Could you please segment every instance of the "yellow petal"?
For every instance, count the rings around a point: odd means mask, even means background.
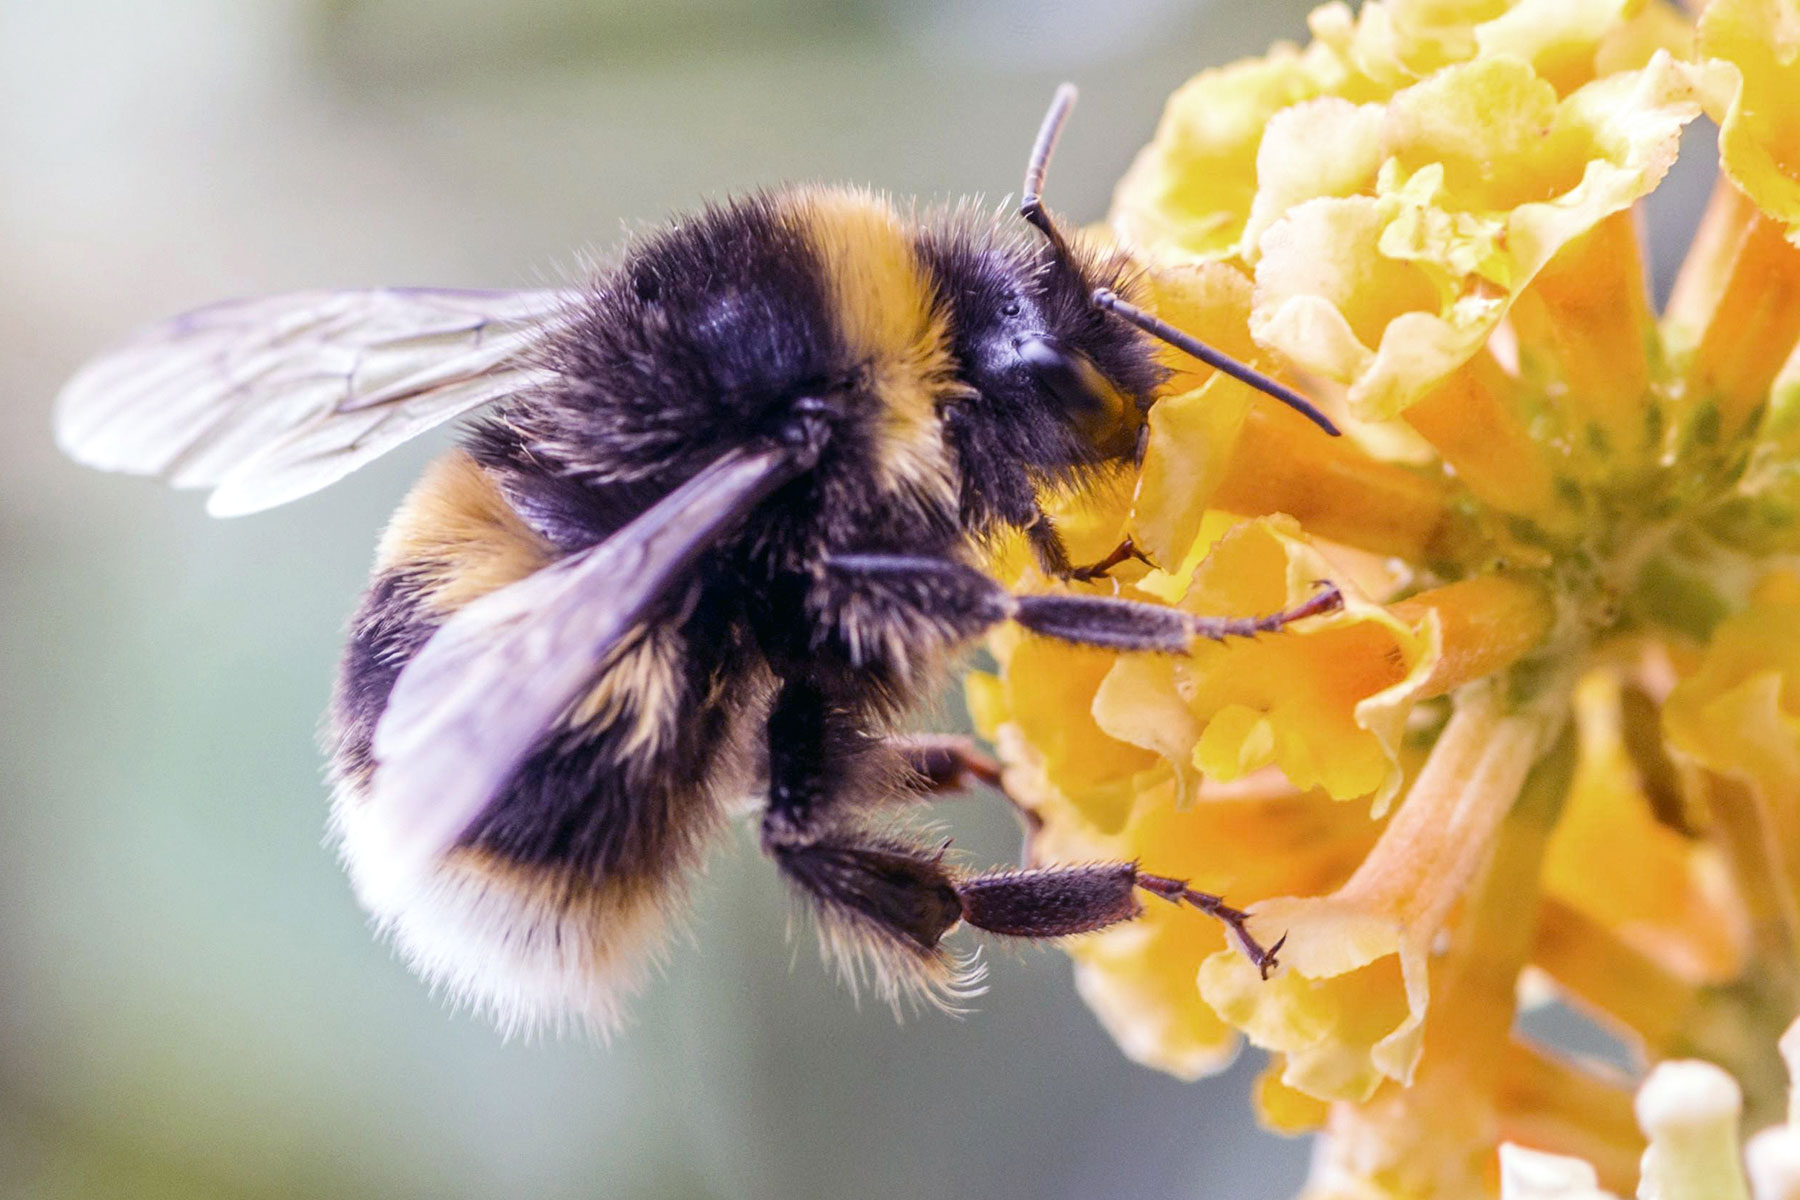
[[[1232,254],[1238,246],[1254,198],[1256,154],[1266,125],[1274,114],[1292,104],[1322,94],[1321,57],[1279,47],[1265,59],[1247,60],[1200,74],[1177,91],[1169,100],[1153,141],[1139,155],[1116,190],[1110,222],[1122,245],[1146,259],[1215,258]]]
[[[1404,332],[1426,338],[1439,358],[1469,356],[1486,337],[1489,326],[1459,329],[1436,316],[1440,308],[1439,289],[1430,274],[1414,264],[1387,258],[1378,245],[1383,231],[1398,214],[1398,205],[1371,197],[1313,199],[1290,210],[1262,235],[1251,329],[1258,342],[1279,350],[1303,368],[1353,386],[1368,378],[1377,367],[1377,349],[1399,336],[1388,331],[1409,316]],[[1393,414],[1366,405],[1364,414],[1378,420]]]
[[[1417,1057],[1417,1017],[1423,1017],[1425,964],[1421,947],[1402,945],[1393,922],[1347,909],[1268,901],[1259,907],[1259,929],[1284,929],[1291,942],[1283,951],[1285,970],[1266,982],[1241,954],[1226,949],[1208,958],[1199,971],[1200,993],[1225,1021],[1243,1030],[1253,1043],[1283,1054],[1282,1083],[1319,1099],[1367,1100],[1385,1078],[1409,1078]],[[1296,951],[1302,946],[1330,947],[1330,957]]]
[[[1432,968],[1434,995],[1424,1037],[1432,1052],[1420,1058],[1406,1085],[1386,1081],[1367,1102],[1335,1102],[1307,1194],[1375,1195],[1414,1198],[1492,1194],[1496,1137],[1507,1136],[1550,1150],[1566,1150],[1552,1138],[1544,1145],[1535,1139],[1556,1131],[1529,1097],[1508,1086],[1519,1077],[1515,1063],[1530,1052],[1508,1041],[1513,1022],[1515,981],[1529,948],[1529,914],[1536,897],[1535,868],[1574,760],[1565,737],[1532,773],[1525,789],[1499,826],[1488,864],[1453,928],[1438,936]],[[1586,1127],[1604,1126],[1608,1106],[1596,1104]]]
[[[1249,263],[1256,260],[1261,234],[1284,212],[1304,201],[1322,197],[1356,195],[1372,189],[1382,160],[1383,107],[1375,104],[1358,105],[1339,97],[1323,97],[1278,111],[1268,122],[1258,150],[1255,176],[1257,189],[1243,234],[1242,255]]]
[[[1416,682],[1416,697],[1423,698],[1445,694],[1464,684],[1499,671],[1538,647],[1555,619],[1554,605],[1541,585],[1527,578],[1493,574],[1478,576],[1422,593],[1390,607],[1390,613],[1417,628],[1435,627],[1439,649],[1428,674]]]
[[[1111,652],[1024,636],[1004,659],[1000,675],[1004,692],[1004,718],[999,727],[1013,730],[1015,747],[1027,748],[1045,783],[1101,828],[1116,829],[1127,817],[1137,794],[1136,776],[1159,765],[1156,754],[1108,735],[1091,717],[1094,697],[1116,658]]]
[[[1173,656],[1149,655],[1121,655],[1116,659],[1092,698],[1091,713],[1097,727],[1119,741],[1154,752],[1167,761],[1175,774],[1177,789],[1175,802],[1186,806],[1197,795],[1202,777],[1194,768],[1195,747],[1204,729],[1180,693],[1177,663]]]
[[[1208,959],[1199,973],[1202,996],[1254,1042],[1285,1055],[1284,1083],[1322,1099],[1367,1101],[1384,1080],[1407,1082],[1418,1064],[1429,993],[1427,965],[1431,944],[1485,856],[1492,836],[1525,782],[1545,732],[1535,717],[1501,715],[1489,692],[1466,696],[1374,850],[1345,885],[1324,898],[1281,897],[1253,906],[1253,928],[1259,938],[1288,937],[1280,973],[1265,983],[1244,957],[1223,952]]]
[[[1567,193],[1579,183],[1592,151],[1587,131],[1561,117],[1556,89],[1517,58],[1499,57],[1452,66],[1397,94],[1389,106],[1384,132],[1387,149],[1408,177],[1433,164],[1443,169],[1443,200],[1449,208],[1471,211],[1505,210]],[[1493,169],[1502,161],[1506,170]]]
[[[1627,10],[1635,6],[1631,0],[1521,0],[1504,13],[1477,27],[1474,34],[1481,57],[1508,55],[1529,62],[1535,73],[1564,95],[1593,80],[1598,72],[1597,58],[1608,35],[1618,27]]]
[[[1558,251],[1653,189],[1673,161],[1683,126],[1700,112],[1708,73],[1660,53],[1642,70],[1599,79],[1562,100],[1521,61],[1504,57],[1454,65],[1397,94],[1388,106],[1383,138],[1390,157],[1376,195],[1306,201],[1291,209],[1262,235],[1251,329],[1258,341],[1310,369],[1348,384],[1351,409],[1369,421],[1389,418],[1406,409],[1475,354],[1494,331],[1514,300]]]
[[[1708,526],[1709,532],[1725,543],[1758,558],[1791,553],[1800,548],[1800,344],[1795,345],[1769,388],[1769,408],[1760,425],[1737,495],[1729,498]]]
[[[1252,284],[1246,271],[1235,263],[1215,261],[1185,261],[1172,263],[1153,263],[1144,267],[1137,286],[1144,304],[1158,316],[1228,355],[1254,365],[1262,353],[1249,337],[1248,322]],[[1172,373],[1164,394],[1185,392],[1213,380],[1244,390],[1233,395],[1240,400],[1262,395],[1226,377],[1221,379],[1215,370],[1172,347],[1161,346],[1157,349],[1163,366]]]
[[[1793,237],[1800,240],[1800,108],[1792,102],[1800,87],[1800,4],[1793,0],[1713,0],[1700,18],[1698,44],[1700,53],[1727,60],[1737,68],[1741,82],[1722,119],[1719,138],[1721,164],[1728,177],[1765,213],[1784,225]]]
[[[1158,904],[1130,923],[1069,942],[1067,950],[1075,964],[1076,990],[1129,1059],[1185,1080],[1193,1080],[1225,1070],[1237,1055],[1239,1036],[1201,1000],[1192,980],[1199,961],[1218,947],[1218,936],[1191,912]]]
[[[1580,756],[1573,789],[1543,866],[1546,892],[1670,970],[1692,981],[1733,978],[1740,965],[1740,950],[1733,936],[1738,914],[1726,905],[1712,881],[1721,866],[1715,854],[1658,819],[1639,782],[1639,771],[1625,747],[1621,682],[1608,672],[1592,672],[1577,689],[1575,706],[1580,737]],[[1679,1011],[1655,1018],[1639,1009],[1632,1024],[1647,1033],[1682,1015]],[[1644,1001],[1657,992],[1640,989],[1635,999]],[[1632,987],[1619,977],[1618,986]]]
[[[1372,796],[1379,807],[1399,787],[1399,739],[1419,682],[1429,675],[1438,647],[1435,631],[1419,630],[1355,594],[1347,592],[1345,608],[1274,636],[1200,645],[1177,667],[1174,684],[1203,731],[1194,748],[1196,765],[1213,778],[1234,779],[1273,761],[1299,788],[1320,787],[1336,798]],[[1270,518],[1240,524],[1213,546],[1184,600],[1184,607],[1203,615],[1275,611],[1299,602],[1317,589],[1315,581],[1332,577],[1328,563],[1301,538],[1290,520]]]
[[[1534,392],[1549,399],[1562,443],[1569,447],[1572,471],[1589,480],[1613,477],[1647,469],[1661,449],[1665,414],[1650,388],[1652,367],[1660,367],[1660,348],[1632,211],[1611,215],[1561,249],[1516,302],[1511,317],[1520,346],[1521,374]]]
[[[1209,500],[1212,505],[1247,517],[1284,513],[1297,519],[1311,534],[1337,543],[1421,563],[1455,558],[1468,535],[1454,505],[1455,491],[1441,478],[1371,457],[1350,438],[1324,438],[1312,424],[1289,410],[1267,405],[1252,407],[1239,424]],[[1145,504],[1142,498],[1134,522],[1144,521]]]
[[[1230,788],[1208,783],[1195,803],[1179,808],[1169,782],[1148,788],[1137,798],[1128,820],[1113,833],[1101,830],[1067,806],[1039,809],[1042,822],[1030,839],[1030,860],[1035,863],[1134,859],[1150,872],[1186,879],[1194,886],[1245,903],[1276,892],[1328,890],[1347,878],[1372,844],[1378,827],[1362,813],[1297,793],[1278,777],[1264,776]],[[1221,926],[1193,910],[1151,900],[1140,919],[1068,942],[1080,993],[1130,1058],[1187,1079],[1222,1069],[1235,1053],[1239,1036],[1202,1001],[1194,981],[1201,962],[1226,945]]]
[[[1748,779],[1771,795],[1789,796],[1800,783],[1800,576],[1777,571],[1760,582],[1747,609],[1718,626],[1698,670],[1675,687],[1665,706],[1665,720],[1674,745],[1694,759],[1719,772]]]
[[[1657,1053],[1674,1046],[1683,1026],[1692,1022],[1701,1002],[1699,988],[1644,951],[1626,942],[1619,933],[1552,895],[1541,907],[1531,961],[1552,976],[1567,998],[1612,1025],[1625,1038]]]
[[[1535,434],[1536,400],[1517,377],[1501,367],[1490,351],[1483,349],[1432,386],[1405,412],[1405,419],[1432,444],[1474,495],[1500,511],[1525,517],[1553,533],[1568,534],[1578,527],[1580,515],[1565,500],[1558,487],[1560,455]]]
[[[1498,1113],[1499,1137],[1554,1154],[1576,1157],[1593,1167],[1602,1185],[1623,1195],[1631,1195],[1644,1142],[1634,1120],[1632,1093],[1621,1079],[1584,1070],[1580,1064],[1516,1041],[1507,1051],[1499,1075]]]
[[[1596,76],[1602,76],[1643,67],[1660,51],[1679,58],[1691,58],[1694,53],[1694,31],[1692,21],[1675,0],[1648,0],[1636,7],[1634,14],[1606,31],[1596,49],[1594,64]]]
[[[1320,1128],[1328,1117],[1329,1107],[1326,1103],[1288,1086],[1281,1081],[1282,1063],[1275,1057],[1258,1076],[1254,1086],[1253,1099],[1258,1117],[1265,1128],[1289,1135],[1307,1132]]]
[[[1663,333],[1681,369],[1685,386],[1681,401],[1685,445],[1703,453],[1733,441],[1762,417],[1772,384],[1800,338],[1800,251],[1785,238],[1783,225],[1762,213],[1728,181],[1720,181],[1664,313]]]
[[[1450,64],[1471,58],[1476,50],[1476,28],[1504,14],[1508,0],[1388,0],[1364,4],[1353,22],[1341,5],[1330,5],[1315,13],[1310,23],[1316,37],[1327,44],[1359,74],[1389,93]]]
[[[1484,576],[1424,593],[1387,609],[1370,602],[1339,575],[1344,607],[1273,636],[1201,645],[1169,671],[1157,704],[1169,706],[1171,692],[1185,702],[1195,723],[1164,724],[1167,741],[1138,740],[1172,756],[1191,744],[1194,766],[1215,779],[1234,779],[1273,762],[1300,788],[1318,787],[1337,798],[1368,796],[1380,811],[1401,783],[1399,743],[1416,704],[1502,669],[1540,644],[1554,613],[1538,584],[1508,577]],[[1316,580],[1334,577],[1329,565],[1284,519],[1270,518],[1237,525],[1211,546],[1182,604],[1203,615],[1269,612],[1297,604],[1313,592]],[[1125,727],[1115,718],[1109,726],[1117,733]]]

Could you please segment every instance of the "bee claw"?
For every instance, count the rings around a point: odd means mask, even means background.
[[[1097,579],[1108,578],[1113,568],[1128,560],[1135,560],[1153,568],[1155,564],[1135,543],[1128,535],[1105,558],[1083,566],[1069,568],[1065,578],[1080,582],[1087,582]]]
[[[1275,943],[1261,953],[1256,962],[1261,978],[1266,981],[1272,972],[1279,967],[1278,955],[1288,939],[1288,934],[1284,933]]]
[[[1181,880],[1139,872],[1137,886],[1171,903],[1185,903],[1219,920],[1227,929],[1245,955],[1257,968],[1262,979],[1266,980],[1279,965],[1277,956],[1287,940],[1287,934],[1265,949],[1248,930],[1249,913],[1226,904],[1222,896],[1193,889]]]

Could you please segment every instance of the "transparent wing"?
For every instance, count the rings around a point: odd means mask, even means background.
[[[605,541],[463,607],[448,619],[401,672],[374,735],[375,777],[367,806],[389,844],[380,848],[385,862],[404,877],[413,877],[466,832],[553,723],[590,687],[607,652],[639,629],[657,601],[675,594],[696,558],[770,493],[805,467],[804,454],[787,448],[731,451]]]
[[[76,461],[103,469],[159,476],[178,487],[214,489],[207,508],[218,516],[255,512],[309,494],[439,423],[542,382],[545,372],[524,356],[565,313],[575,293],[552,290],[501,292],[393,288],[361,291],[305,292],[213,305],[166,321],[81,368],[58,396],[55,419],[57,444]]]

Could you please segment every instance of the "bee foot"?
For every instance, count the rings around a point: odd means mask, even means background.
[[[1270,946],[1265,947],[1248,931],[1248,912],[1226,904],[1222,896],[1193,889],[1182,880],[1139,872],[1136,878],[1137,886],[1171,903],[1190,905],[1222,922],[1241,950],[1258,969],[1261,978],[1266,980],[1279,965],[1278,956],[1287,939],[1286,933]]]
[[[1081,583],[1108,577],[1111,570],[1129,559],[1134,559],[1151,567],[1155,566],[1151,559],[1135,545],[1133,539],[1128,536],[1104,558],[1093,563],[1068,569],[1064,577]]]

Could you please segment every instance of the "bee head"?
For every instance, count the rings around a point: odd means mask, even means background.
[[[1084,472],[1141,455],[1148,411],[1169,374],[1158,360],[1158,343],[1167,343],[1298,410],[1331,435],[1338,429],[1303,396],[1129,303],[1134,266],[1122,253],[1097,249],[1067,236],[1042,203],[1042,190],[1051,154],[1075,100],[1075,89],[1066,83],[1057,92],[1030,154],[1018,212],[1037,232],[1023,241],[993,225],[952,219],[924,238],[920,249],[936,278],[961,387],[944,392],[939,409],[962,470],[964,519],[978,529],[997,523],[1026,527],[1042,517],[1034,492],[1079,483]]]
[[[1063,245],[1023,244],[1000,235],[984,238],[965,232],[939,240],[928,250],[945,296],[958,375],[967,388],[949,401],[944,414],[967,461],[977,442],[990,442],[992,451],[1046,479],[1133,454],[1146,411],[1166,377],[1148,337],[1094,305],[1092,295],[1097,288],[1121,288],[1125,263]]]

